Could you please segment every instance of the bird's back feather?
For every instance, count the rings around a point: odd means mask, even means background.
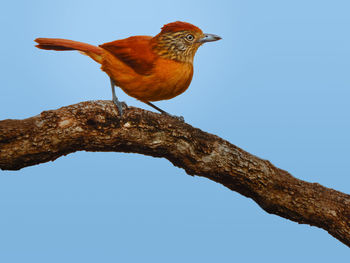
[[[151,74],[154,67],[155,61],[158,58],[152,50],[152,37],[148,36],[134,36],[128,38],[111,42],[106,43],[99,46],[109,52],[131,68],[137,73],[143,75],[147,75]]]

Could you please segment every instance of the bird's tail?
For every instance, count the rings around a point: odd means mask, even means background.
[[[102,63],[102,57],[103,49],[97,46],[91,45],[86,43],[70,40],[65,39],[47,38],[38,38],[34,40],[39,44],[35,46],[40,49],[51,50],[62,51],[73,50],[77,50],[81,52],[81,53],[90,57],[100,64]]]

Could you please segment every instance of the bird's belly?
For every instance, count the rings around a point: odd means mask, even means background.
[[[158,59],[150,75],[142,75],[137,73],[129,67],[120,61],[106,61],[106,65],[102,64],[102,70],[106,72],[125,93],[143,102],[165,100],[170,99],[179,95],[185,91],[191,83],[193,72],[193,67],[191,63],[183,63],[167,59]]]
[[[175,97],[179,95],[185,91],[189,86],[191,82],[193,73],[192,64],[182,65],[178,67],[174,65],[167,65],[160,65],[158,69],[155,69],[155,73],[147,77],[140,81],[140,85],[133,86],[130,95],[137,98],[142,101],[152,101],[167,100]],[[129,92],[126,90],[127,94]]]

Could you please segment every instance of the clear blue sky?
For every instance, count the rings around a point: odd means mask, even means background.
[[[206,32],[221,35],[223,40],[202,46],[196,56],[194,78],[188,91],[172,100],[156,104],[174,114],[184,116],[187,122],[201,129],[218,135],[238,146],[290,172],[298,178],[350,193],[350,102],[350,1],[299,0],[287,1],[246,1],[163,1],[64,1],[5,1],[0,8],[1,39],[0,48],[1,65],[0,119],[30,117],[43,111],[87,100],[111,99],[109,80],[94,61],[76,52],[51,52],[35,49],[33,40],[37,37],[61,37],[98,44],[134,35],[156,35],[163,24],[177,20],[188,21],[202,28]],[[13,172],[0,171],[0,262],[271,262],[345,262],[349,257],[349,249],[321,229],[295,223],[267,213],[252,201],[204,178],[189,176],[165,160],[131,154],[78,152],[51,162]],[[132,105],[150,109],[146,106],[117,91],[121,99]]]

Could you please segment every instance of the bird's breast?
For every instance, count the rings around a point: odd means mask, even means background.
[[[152,83],[156,83],[155,88],[151,88],[152,84],[149,87],[150,92],[152,95],[149,101],[165,100],[170,99],[179,95],[185,91],[189,86],[191,82],[193,74],[193,68],[192,63],[185,63],[167,59],[159,59],[156,64],[154,69],[153,76],[150,76],[150,79],[152,79]]]
[[[191,82],[193,74],[193,68],[192,63],[186,63],[168,59],[160,58],[156,59],[151,73],[146,75],[139,74],[127,65],[113,56],[105,56],[104,62],[102,64],[102,70],[106,72],[124,92],[133,97],[144,102],[151,101],[167,100],[177,96],[184,92],[189,86]]]

